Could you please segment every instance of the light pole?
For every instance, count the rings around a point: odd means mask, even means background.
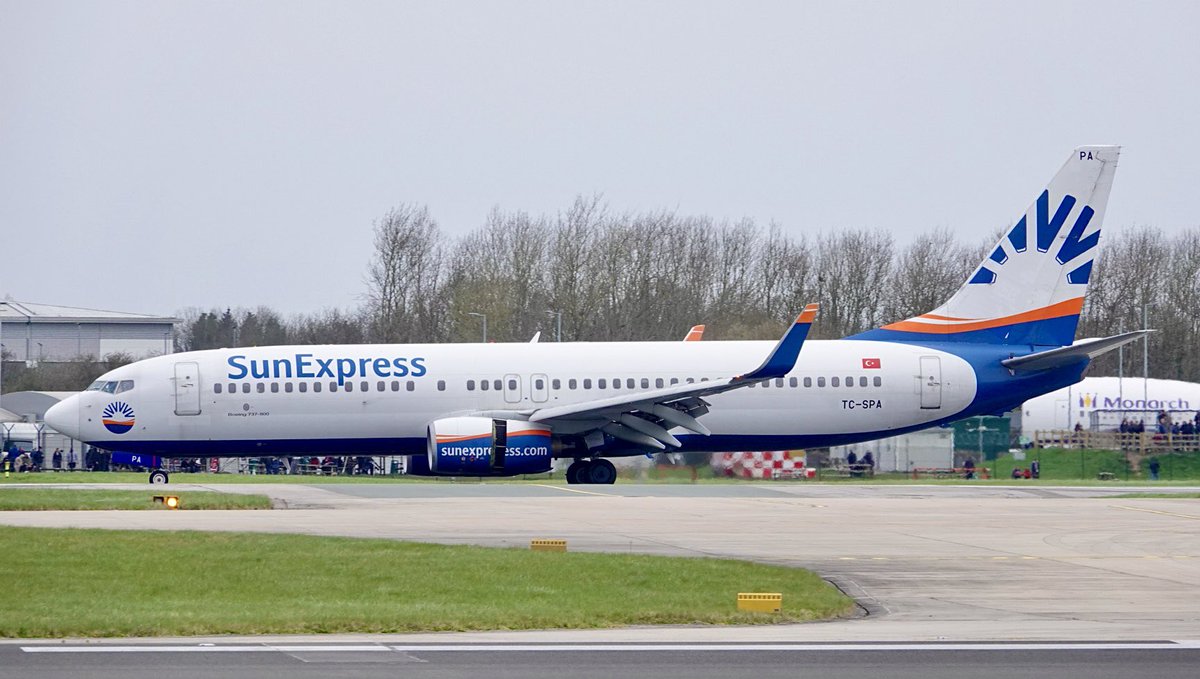
[[[561,342],[561,335],[562,313],[561,311],[555,311],[549,310],[545,312],[547,315],[554,316],[556,320],[556,342]]]
[[[475,312],[467,312],[467,315],[478,317],[482,318],[482,339],[483,343],[487,343],[487,318],[486,314]]]

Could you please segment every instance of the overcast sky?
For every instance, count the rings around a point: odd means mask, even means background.
[[[289,313],[358,304],[375,220],[399,202],[426,203],[449,234],[478,228],[492,206],[554,214],[579,194],[601,193],[616,211],[656,209],[776,222],[795,234],[858,227],[886,227],[899,239],[942,225],[971,243],[1017,218],[1076,145],[1109,142],[1125,146],[1104,228],[1152,223],[1170,233],[1199,225],[1200,3],[1000,2],[727,2],[70,2],[0,0],[0,293],[19,300],[165,314],[187,307],[271,305]]]

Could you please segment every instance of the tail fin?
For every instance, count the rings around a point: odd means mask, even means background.
[[[1072,344],[1098,247],[1101,223],[1113,180],[1120,146],[1086,146],[1077,148],[1021,219],[1004,235],[963,286],[947,302],[932,312],[858,335],[854,338],[900,341],[972,342],[1064,346]]]

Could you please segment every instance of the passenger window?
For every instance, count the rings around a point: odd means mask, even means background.
[[[231,382],[228,386],[228,393],[232,394],[237,393],[237,384]]]
[[[514,379],[510,379],[508,382],[508,389],[511,391],[517,391],[519,387],[518,386],[518,382]]]
[[[217,394],[221,394],[223,390],[223,385],[220,383],[215,383],[213,386],[214,393]]]
[[[649,379],[647,378],[641,378],[640,381],[640,387],[643,389],[648,389],[650,384]]]
[[[330,392],[335,392],[339,389],[338,388],[337,382],[331,381],[329,384],[329,388]]]
[[[803,378],[803,386],[806,388],[811,388],[812,386],[812,378],[807,376]]]
[[[376,389],[378,392],[382,392],[386,391],[387,385],[386,387],[386,382],[381,380],[377,382]]]
[[[847,376],[845,380],[845,386],[849,387],[853,387],[854,385],[854,380],[853,376]]]
[[[250,384],[248,383],[243,383],[242,386],[242,392],[245,393],[250,393]]]
[[[868,385],[868,378],[865,376],[860,376],[859,381],[859,386],[862,387],[867,387]]]
[[[821,376],[817,378],[817,384],[818,388],[822,388],[826,386],[826,381],[825,377]]]
[[[789,387],[794,388],[798,387],[798,378],[796,377],[790,377],[789,380]]]
[[[835,376],[830,379],[830,383],[831,387],[839,387],[840,385],[840,381],[839,377]]]
[[[414,391],[415,387],[415,385],[414,381],[410,380],[408,380],[406,386],[406,390],[410,392]]]
[[[541,390],[545,388],[545,384],[544,379],[537,378],[534,383],[535,389]]]
[[[134,382],[131,380],[121,380],[118,385],[115,393],[119,394],[134,389]]]
[[[118,381],[108,381],[103,385],[102,391],[106,393],[114,393],[118,385]]]
[[[274,393],[279,393],[279,383],[273,382],[272,381],[270,388],[271,392]]]
[[[709,378],[705,377],[701,377],[700,380],[701,382],[705,382],[709,381]]]
[[[322,383],[318,382],[314,382],[312,386],[313,392],[316,393],[320,393],[322,390]]]
[[[583,389],[591,389],[592,385],[592,380],[589,378],[585,378],[583,381]]]
[[[873,379],[873,383],[875,387],[880,387],[882,383],[881,377],[877,376],[876,375]]]
[[[265,383],[260,382],[256,384],[256,391],[259,393],[265,393],[266,388],[265,387]]]
[[[661,388],[664,386],[664,382],[663,378],[656,378],[655,382],[656,388]]]
[[[437,389],[440,391],[445,391],[446,385],[445,381],[440,379],[437,383]]]
[[[493,383],[494,390],[498,391],[502,390],[502,380],[496,378]],[[510,389],[514,390],[517,388],[515,381],[510,381]]]
[[[687,377],[685,381],[689,384],[693,384],[695,383],[695,379],[691,377]]]
[[[344,386],[346,392],[352,392],[354,391],[353,382],[346,382]]]
[[[776,378],[775,381],[775,386],[780,388],[784,386],[784,379],[782,378]]]
[[[490,382],[487,380],[480,380],[480,389],[483,391],[488,391],[490,388]]]
[[[287,382],[289,383],[284,383],[284,391],[287,393],[292,393],[293,391],[293,383]]]
[[[369,383],[365,380],[360,382],[360,390],[364,392],[369,391]]]
[[[561,381],[557,378],[552,378],[551,383],[552,389],[557,390],[561,389]]]
[[[399,381],[395,380],[394,379],[391,383],[391,391],[395,392],[399,391]]]
[[[577,380],[574,378],[570,378],[568,381],[568,389],[573,390],[577,389]]]
[[[598,389],[607,389],[607,380],[604,378],[599,378],[597,381],[597,385]]]
[[[632,378],[627,378],[626,381],[626,388],[630,389],[634,389],[635,387],[635,380]]]
[[[301,382],[300,384],[299,382],[298,388],[300,393],[306,393],[308,388],[308,383]]]
[[[467,380],[466,384],[468,392],[469,391],[474,391],[475,389],[475,381],[473,380]]]
[[[678,384],[679,383],[679,379],[674,377],[670,379],[670,385],[674,386]]]

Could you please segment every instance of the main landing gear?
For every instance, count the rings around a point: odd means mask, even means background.
[[[168,474],[165,470],[155,469],[150,472],[149,477],[149,483],[155,485],[167,484],[169,480]]]
[[[614,465],[606,459],[595,459],[593,460],[577,460],[570,465],[566,472],[566,476],[568,484],[615,484],[617,473]]]

